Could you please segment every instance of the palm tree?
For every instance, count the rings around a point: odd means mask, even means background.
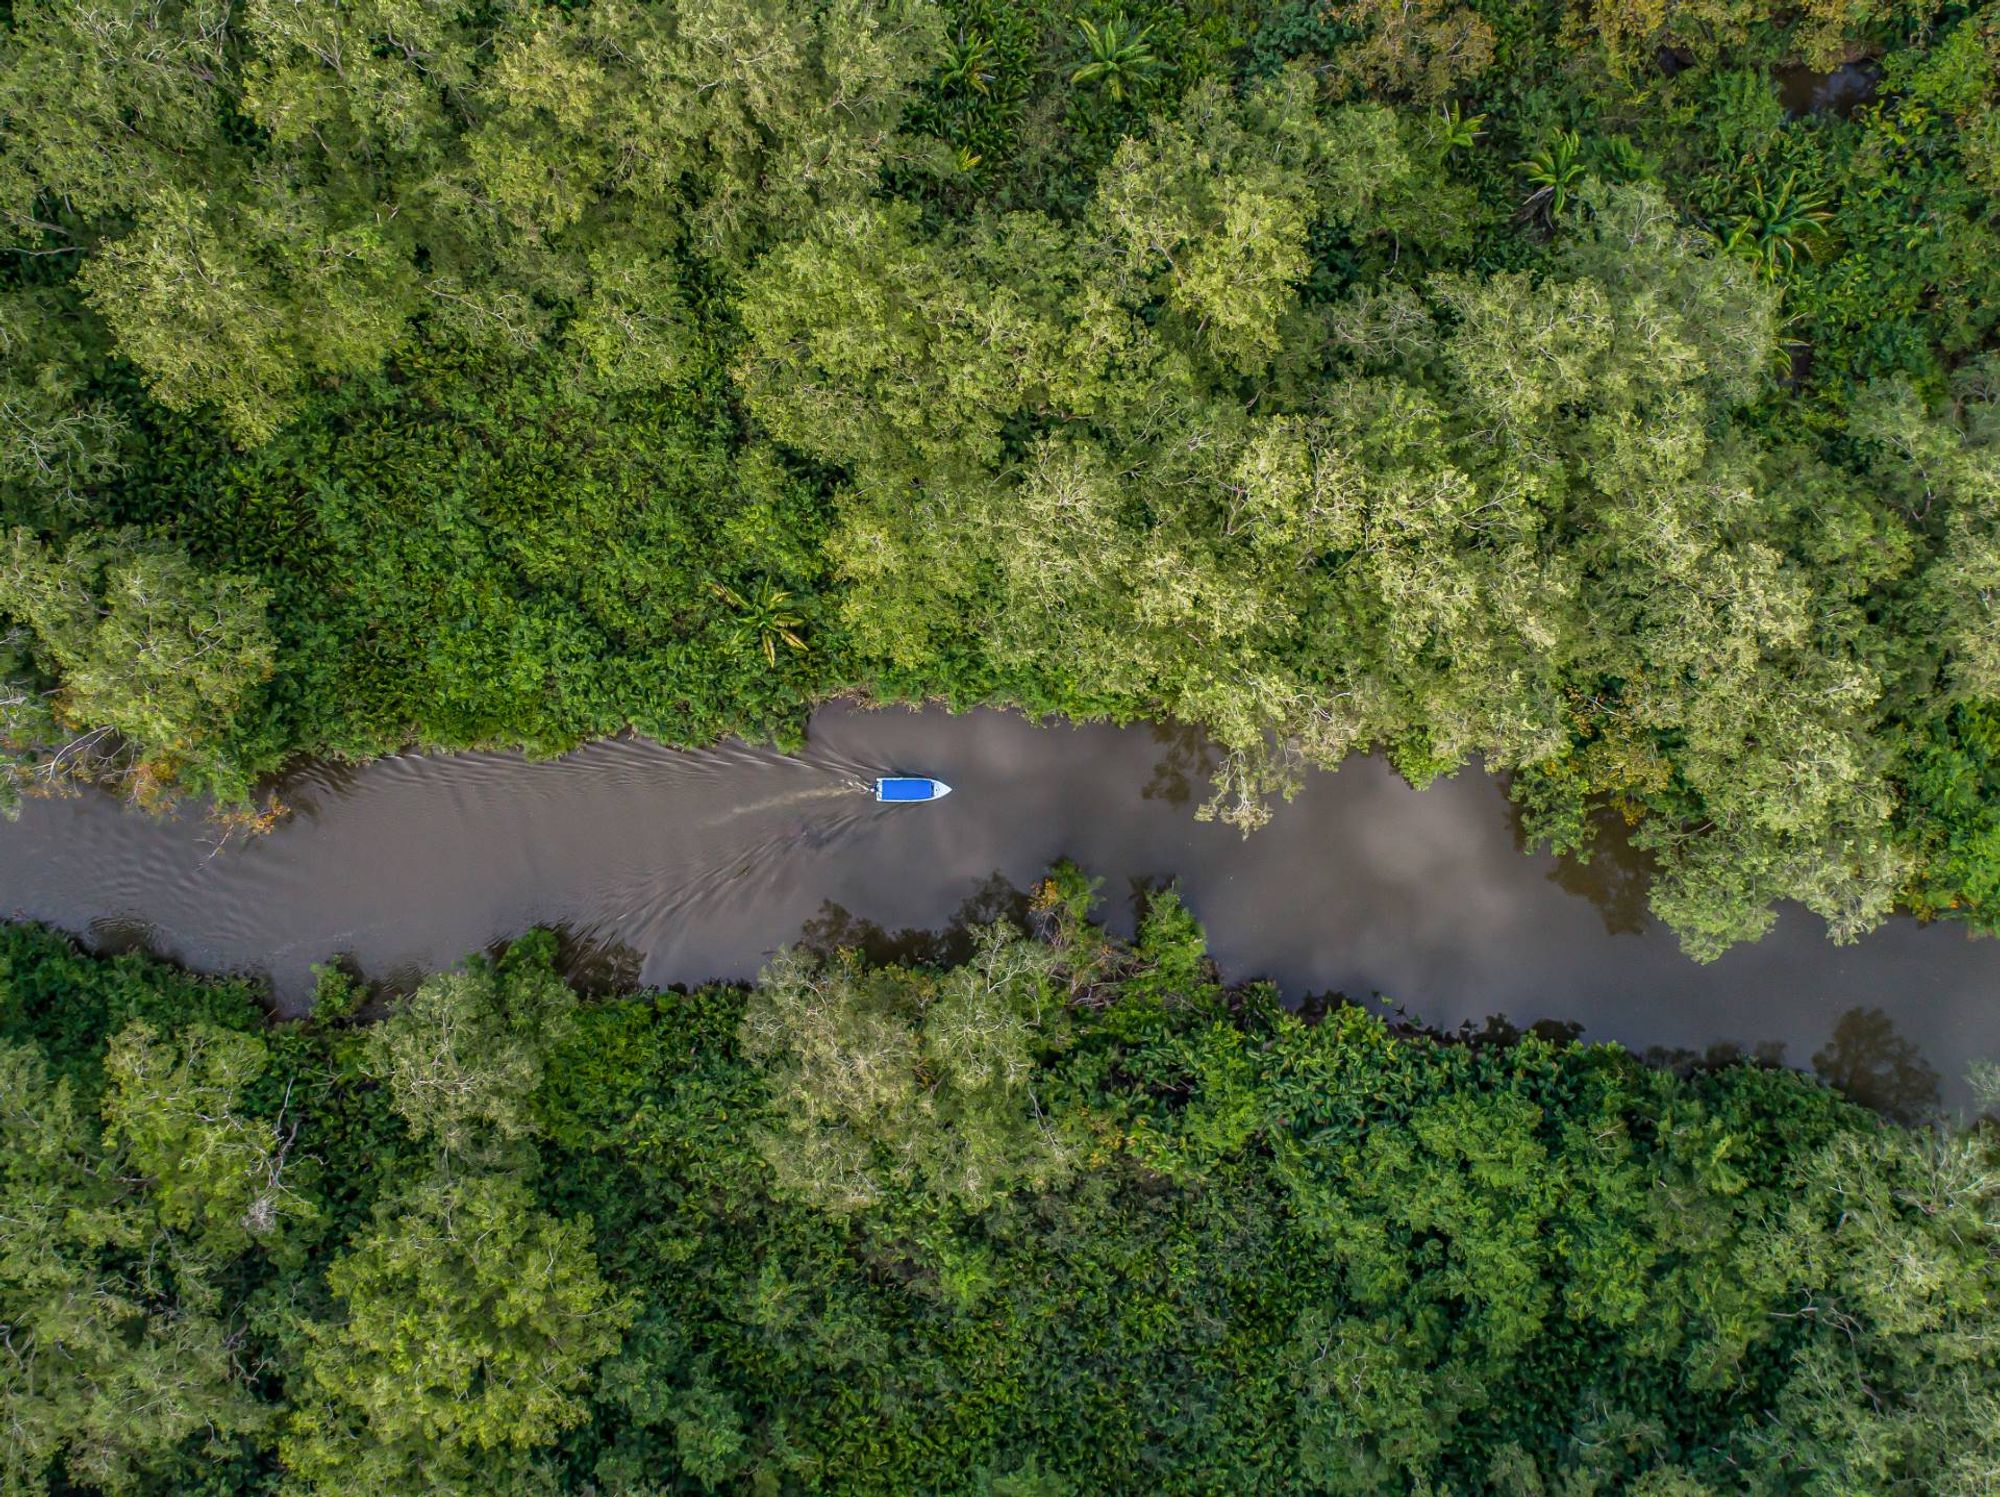
[[[1651,180],[1655,174],[1653,164],[1626,134],[1618,134],[1599,142],[1598,161],[1600,174],[1611,182],[1625,184]]]
[[[993,75],[990,66],[992,52],[991,45],[985,37],[976,31],[961,34],[957,40],[944,42],[939,49],[941,83],[946,85],[961,84],[982,95],[986,94]]]
[[[1523,202],[1523,214],[1540,213],[1551,222],[1562,214],[1584,173],[1579,134],[1572,130],[1558,130],[1551,143],[1519,164],[1526,180],[1535,190]]]
[[[1099,83],[1112,100],[1123,102],[1128,88],[1136,87],[1159,63],[1148,43],[1151,26],[1140,26],[1135,31],[1125,13],[1120,12],[1115,18],[1100,25],[1086,19],[1079,20],[1087,61],[1071,74],[1071,83]]]
[[[1824,234],[1831,215],[1822,193],[1797,191],[1795,171],[1788,174],[1775,193],[1767,193],[1761,178],[1751,184],[1748,209],[1736,217],[1735,225],[1723,241],[1726,250],[1747,253],[1758,262],[1764,277],[1774,279],[1780,273],[1790,274],[1802,253],[1810,255],[1810,239]]]
[[[711,581],[710,586],[716,597],[738,612],[731,632],[739,641],[759,645],[769,665],[776,666],[776,644],[782,642],[794,650],[803,651],[808,647],[796,631],[803,626],[803,620],[786,608],[790,595],[788,591],[778,589],[767,579],[762,579],[747,599],[732,587]]]
[[[1433,133],[1440,155],[1448,155],[1455,151],[1471,149],[1483,134],[1484,114],[1465,115],[1456,101],[1439,111]]]

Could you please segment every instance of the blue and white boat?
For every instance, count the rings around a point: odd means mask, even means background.
[[[875,783],[877,802],[920,802],[941,799],[951,793],[952,787],[942,781],[925,777],[897,777],[878,778]]]

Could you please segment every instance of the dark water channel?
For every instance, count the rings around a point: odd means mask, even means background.
[[[1782,108],[1793,117],[1815,114],[1833,114],[1844,118],[1850,116],[1862,105],[1874,99],[1881,75],[1879,65],[1866,59],[1844,64],[1831,72],[1821,73],[1803,65],[1792,65],[1779,68],[1773,74]]]
[[[661,984],[752,976],[772,947],[810,933],[857,943],[948,926],[969,900],[997,910],[1065,855],[1104,877],[1110,916],[1129,930],[1135,891],[1177,877],[1228,978],[1273,977],[1293,996],[1388,994],[1413,1018],[1448,1029],[1502,1014],[1521,1026],[1547,1019],[1641,1049],[1770,1048],[1795,1065],[1818,1064],[1865,1098],[1905,1110],[1966,1099],[1959,1078],[1974,1059],[2000,1058],[2000,944],[1898,920],[1852,948],[1830,946],[1816,921],[1792,909],[1765,940],[1698,967],[1644,913],[1640,873],[1628,861],[1600,857],[1585,869],[1519,853],[1502,791],[1475,771],[1416,793],[1375,760],[1312,776],[1299,798],[1251,838],[1191,818],[1205,786],[1200,740],[1160,728],[1040,727],[1003,713],[871,712],[833,705],[814,717],[808,751],[796,758],[738,745],[687,755],[633,740],[602,743],[545,764],[506,754],[389,758],[357,770],[313,769],[284,791],[296,814],[267,837],[215,850],[200,819],[156,822],[99,795],[29,804],[18,824],[0,827],[0,913],[52,922],[103,944],[142,943],[199,969],[263,971],[288,1006],[310,992],[310,965],[343,954],[373,979],[406,979],[537,923],[568,926],[605,976]],[[940,775],[958,791],[935,805],[877,806],[863,782],[890,770]]]

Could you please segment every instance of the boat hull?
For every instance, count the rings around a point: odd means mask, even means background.
[[[876,800],[887,803],[913,803],[941,799],[951,793],[951,787],[941,781],[925,777],[896,777],[878,778],[875,783]]]

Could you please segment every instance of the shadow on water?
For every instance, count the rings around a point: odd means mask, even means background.
[[[1878,1007],[1851,1008],[1838,1020],[1831,1042],[1812,1056],[1812,1070],[1850,1099],[1886,1117],[1908,1124],[1936,1115],[1940,1104],[1940,1075],[1910,1040],[1898,1033],[1890,1017]]]
[[[1129,910],[1135,931],[1144,919],[1148,908],[1155,897],[1175,887],[1179,881],[1175,876],[1163,874],[1134,874],[1127,878]]]
[[[1686,1076],[1747,1064],[1773,1069],[1785,1066],[1786,1045],[1781,1041],[1763,1041],[1747,1046],[1732,1040],[1716,1041],[1700,1050],[1685,1047],[1649,1046],[1638,1052],[1645,1064]]]
[[[1358,1004],[1340,992],[1317,992],[1306,995],[1291,1011],[1307,1024],[1318,1024],[1335,1011],[1358,1006],[1386,1020],[1396,1033],[1479,1049],[1509,1049],[1531,1038],[1559,1047],[1581,1041],[1586,1027],[1577,1021],[1546,1019],[1536,1020],[1523,1027],[1500,1013],[1490,1014],[1481,1021],[1465,1020],[1452,1027],[1440,1027],[1409,1018],[1401,1006],[1379,998],[1374,1005]]]
[[[100,958],[138,955],[184,967],[196,967],[155,923],[133,916],[102,916],[90,919],[76,935],[77,943],[86,951]],[[283,1015],[284,1009],[273,993],[268,971],[253,962],[211,974],[231,978],[248,985],[256,1002],[271,1015]]]
[[[544,926],[556,940],[555,971],[569,987],[585,997],[600,998],[632,992],[642,986],[643,952],[598,929],[579,926],[570,922],[556,922]],[[489,944],[484,955],[497,962],[517,938],[506,937]]]
[[[1792,118],[1825,113],[1845,119],[1875,97],[1882,73],[1875,60],[1864,58],[1845,63],[1830,72],[1820,72],[1801,62],[1774,68],[1770,76],[1783,110]],[[1694,67],[1698,59],[1692,51],[1682,48],[1660,47],[1655,54],[1655,64],[1661,75],[1669,80]]]
[[[1032,897],[996,870],[963,902],[948,924],[936,929],[905,928],[892,932],[878,923],[857,916],[834,901],[825,901],[817,915],[804,924],[797,944],[825,958],[843,950],[858,951],[873,965],[950,966],[968,960],[974,949],[974,928],[1003,920],[1026,929]]]
[[[1880,1007],[1856,1006],[1841,1014],[1830,1041],[1811,1056],[1811,1071],[1849,1100],[1895,1122],[1911,1124],[1937,1116],[1941,1106],[1941,1076],[1912,1041],[1899,1033],[1890,1017]],[[1748,1048],[1725,1040],[1698,1051],[1655,1046],[1641,1053],[1647,1064],[1674,1070],[1683,1075],[1746,1063],[1777,1069],[1785,1064],[1785,1044],[1771,1040]]]
[[[178,959],[162,939],[157,927],[149,921],[133,917],[105,916],[89,920],[82,937],[83,946],[95,955],[106,957],[137,953],[169,961]]]
[[[1140,792],[1142,799],[1159,801],[1176,808],[1188,807],[1198,790],[1205,790],[1220,760],[1219,754],[1205,733],[1197,727],[1171,722],[1156,722],[1147,725],[1154,741],[1162,747],[1162,755],[1152,768],[1151,776]]]
[[[432,973],[424,964],[415,962],[400,962],[388,968],[378,976],[362,976],[370,996],[367,1004],[363,1013],[379,1013],[413,995]],[[343,958],[343,966],[353,975],[361,972],[359,964]]]
[[[352,793],[361,775],[361,766],[341,760],[317,760],[304,763],[270,778],[259,787],[260,792],[273,798],[289,814],[314,823],[320,820],[330,803],[338,802]]]
[[[597,931],[558,922],[545,927],[556,939],[555,971],[568,986],[584,997],[601,998],[631,993],[642,988],[643,955],[635,948]],[[435,973],[425,964],[400,962],[374,974],[350,953],[342,953],[321,964],[343,974],[365,994],[355,1014],[366,1021],[382,1018],[413,996]],[[480,955],[497,963],[522,932],[490,942]]]
[[[1838,1020],[1831,1040],[1811,1057],[1811,1071],[1846,1098],[1898,1124],[1913,1125],[1937,1117],[1941,1109],[1941,1075],[1880,1008],[1865,1006],[1848,1009]],[[1408,1019],[1399,1005],[1375,1005],[1397,1032],[1483,1049],[1508,1049],[1532,1037],[1560,1047],[1584,1039],[1584,1025],[1573,1021],[1539,1020],[1522,1027],[1503,1014],[1491,1014],[1478,1024],[1468,1019],[1453,1027],[1437,1027]],[[1638,1053],[1644,1064],[1686,1076],[1747,1064],[1768,1069],[1784,1068],[1786,1047],[1782,1041],[1765,1041],[1747,1047],[1734,1041],[1719,1041],[1701,1050],[1651,1046]],[[1354,1002],[1339,992],[1309,993],[1293,1012],[1310,1024]]]
[[[1567,894],[1586,900],[1597,910],[1607,935],[1641,934],[1650,922],[1648,895],[1657,863],[1651,853],[1631,845],[1631,830],[1622,814],[1602,808],[1590,817],[1592,835],[1583,855],[1560,855],[1545,877]],[[1528,852],[1530,843],[1524,827],[1521,807],[1509,797],[1507,802],[1510,831],[1516,852]]]
[[[1864,59],[1847,63],[1829,73],[1817,72],[1802,64],[1777,68],[1773,75],[1780,101],[1787,114],[1795,118],[1813,114],[1830,114],[1845,119],[1874,98],[1881,76],[1879,65],[1872,61]]]
[[[1530,1037],[1559,1047],[1576,1042],[1583,1037],[1584,1026],[1578,1022],[1543,1019],[1532,1022],[1524,1029],[1503,1015],[1493,1014],[1476,1026],[1469,1020],[1440,1036],[1477,1048],[1508,1049]]]

